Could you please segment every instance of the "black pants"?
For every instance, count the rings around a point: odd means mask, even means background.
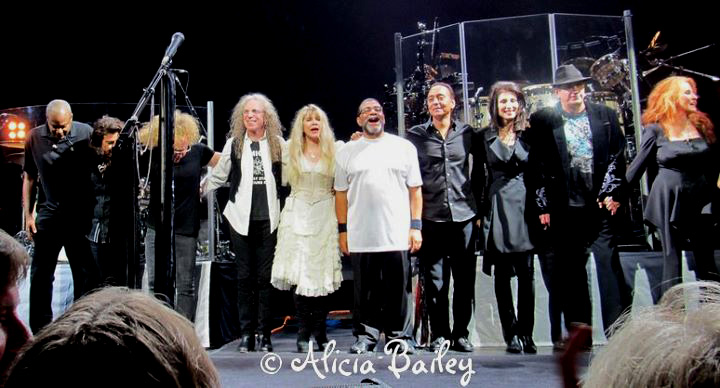
[[[551,342],[556,342],[560,340],[562,336],[562,331],[561,326],[563,313],[561,300],[562,298],[562,291],[560,288],[562,284],[561,271],[556,269],[556,264],[555,255],[549,245],[538,250],[538,256],[540,264],[543,281],[548,292],[548,310],[550,325]],[[565,316],[565,325],[568,332],[570,328],[570,321]]]
[[[54,274],[60,251],[64,246],[72,272],[74,295],[75,301],[100,284],[100,270],[91,253],[89,242],[85,236],[85,229],[69,223],[58,223],[57,227],[39,230],[34,237],[35,249],[30,271],[30,301],[29,316],[31,329],[35,334],[46,325],[52,321],[52,301]]]
[[[99,267],[101,278],[101,284],[111,286],[127,286],[127,266],[126,259],[118,255],[112,244],[108,243],[98,243],[90,241],[90,246],[93,257]]]
[[[329,309],[329,295],[325,296],[311,297],[293,294],[295,303],[296,313],[299,323],[298,336],[298,340],[308,341],[311,335],[314,336],[316,343],[322,343],[327,342],[326,325],[326,320]]]
[[[575,322],[591,325],[592,309],[586,267],[589,252],[587,248],[592,248],[598,271],[598,275],[604,326],[609,327],[617,318],[622,311],[631,304],[631,291],[624,281],[616,247],[616,219],[606,210],[594,206],[580,207],[570,207],[551,214],[551,231],[554,256],[552,267],[551,282],[555,283],[550,288],[563,313],[567,324]]]
[[[468,328],[474,308],[476,262],[477,258],[475,254],[473,235],[473,225],[471,220],[460,222],[435,222],[423,220],[423,245],[419,254],[421,265],[425,279],[425,297],[428,309],[431,329],[433,339],[440,337],[451,339],[466,338],[469,334]],[[453,328],[452,333],[449,326],[449,290],[451,273],[454,280],[453,301]]]
[[[713,241],[719,237],[713,234],[713,221],[711,215],[704,215],[682,225],[673,225],[659,230],[663,249],[664,262],[663,267],[663,276],[661,286],[661,293],[664,294],[668,289],[682,281],[681,265],[682,255],[682,249],[688,249],[692,251],[695,264],[696,277],[700,280],[720,281],[720,272],[715,264]]]
[[[271,332],[271,321],[270,298],[272,287],[270,282],[271,272],[277,238],[277,231],[270,232],[270,220],[250,222],[247,236],[240,235],[231,228],[231,237],[237,265],[238,293],[238,309],[241,335],[253,335],[256,331],[264,335],[269,336]]]
[[[377,343],[381,332],[384,332],[388,341],[394,339],[410,339],[412,331],[411,316],[411,298],[412,292],[410,278],[410,262],[407,251],[392,251],[388,252],[351,253],[355,286],[355,301],[354,318],[355,322],[354,333],[357,338],[373,344]]]
[[[493,253],[486,250],[486,255],[493,255],[492,260],[494,264],[494,287],[504,339],[507,343],[514,335],[525,336],[532,336],[534,325],[535,302],[534,281],[534,261],[533,256],[530,252],[510,253]],[[512,276],[517,276],[518,281],[517,312],[516,316],[511,287],[511,280]]]

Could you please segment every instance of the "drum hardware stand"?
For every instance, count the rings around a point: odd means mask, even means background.
[[[676,59],[695,52],[709,48],[715,45],[714,43],[708,45],[679,54],[671,57],[667,59],[660,59],[652,61],[651,60],[651,64],[656,66],[646,71],[642,72],[642,77],[645,77],[650,74],[661,68],[668,68],[676,71],[680,73],[686,73],[691,74],[709,79],[715,82],[720,81],[720,77],[688,69],[681,66],[676,66],[669,64]]]

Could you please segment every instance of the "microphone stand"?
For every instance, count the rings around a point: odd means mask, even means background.
[[[642,73],[643,78],[644,77],[652,73],[662,67],[669,68],[678,71],[682,73],[687,73],[699,76],[710,79],[714,82],[720,81],[720,77],[715,76],[708,74],[684,68],[684,67],[672,65],[668,63],[676,59],[695,52],[705,49],[709,48],[715,45],[714,43],[687,52],[676,55],[664,60],[657,60],[655,67]]]
[[[190,100],[189,96],[186,90],[182,85],[176,73],[175,74],[177,84],[182,92],[187,105],[190,112],[192,116],[196,118],[199,124],[202,131],[202,135],[207,138],[208,134],[206,129],[203,124],[198,114]]]
[[[125,267],[125,279],[118,279],[118,283],[125,284],[130,288],[138,289],[142,286],[141,282],[143,270],[143,264],[140,260],[141,251],[141,241],[139,208],[137,199],[139,180],[137,166],[138,161],[137,150],[137,144],[135,136],[139,122],[139,117],[155,92],[155,88],[161,80],[165,79],[173,85],[167,87],[173,107],[169,112],[174,113],[174,79],[168,76],[169,68],[172,62],[171,58],[162,63],[153,77],[148,87],[143,90],[143,94],[130,117],[125,123],[112,154],[114,177],[109,183],[109,188],[113,209],[110,218],[110,230],[114,232],[111,241],[111,246],[116,259]],[[163,152],[164,156],[168,159],[164,164],[172,166],[172,147],[169,153]],[[163,261],[163,256],[168,260],[167,255],[160,256],[156,255],[156,262]],[[167,249],[172,256],[173,247],[165,246],[159,249]],[[162,293],[169,294],[168,290],[162,290],[164,284],[159,284]],[[172,229],[172,220],[168,225]],[[172,230],[168,233],[172,239]],[[133,231],[128,234],[122,231]],[[170,120],[174,119],[173,113]]]

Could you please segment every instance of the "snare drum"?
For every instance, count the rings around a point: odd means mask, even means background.
[[[539,84],[524,87],[522,90],[525,95],[527,106],[527,112],[532,113],[545,107],[554,106],[558,101],[553,92],[551,84]]]

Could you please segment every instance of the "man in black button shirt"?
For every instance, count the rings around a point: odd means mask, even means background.
[[[35,250],[31,266],[30,285],[30,327],[36,333],[53,319],[51,305],[54,274],[60,249],[64,246],[72,270],[74,294],[76,300],[99,283],[99,269],[92,257],[86,236],[89,231],[93,208],[93,192],[90,174],[92,152],[89,147],[89,140],[92,128],[85,124],[73,121],[73,115],[69,104],[62,100],[54,100],[48,104],[46,112],[47,123],[31,130],[25,144],[25,153],[23,195],[23,205],[27,232],[35,240]],[[34,196],[30,195],[39,181],[37,217],[33,215]]]
[[[468,339],[468,327],[473,311],[476,258],[474,251],[472,222],[476,215],[476,205],[470,182],[470,156],[472,152],[472,128],[466,124],[452,120],[452,113],[456,104],[452,86],[439,82],[432,85],[428,93],[427,105],[431,120],[408,130],[407,137],[417,148],[423,184],[423,229],[424,243],[419,255],[425,278],[425,290],[433,340],[429,348],[439,350],[445,340],[453,340],[452,349],[470,353],[472,346]],[[450,332],[448,308],[449,281],[451,272],[454,280],[453,309],[454,329]]]

